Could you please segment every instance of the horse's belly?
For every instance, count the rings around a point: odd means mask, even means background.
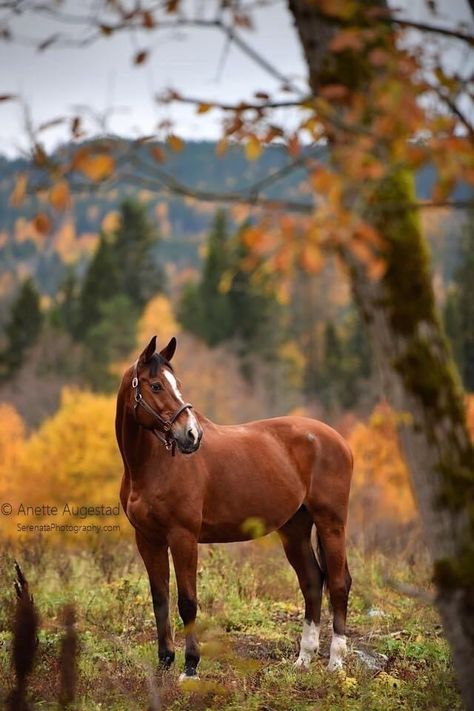
[[[199,541],[205,543],[234,542],[254,539],[281,528],[297,511],[305,499],[306,489],[293,470],[283,471],[269,478],[256,472],[249,478],[240,473],[240,477],[226,475],[225,471],[221,473],[221,479],[206,498],[204,507]]]
[[[237,521],[222,521],[214,523],[209,523],[203,522],[199,537],[199,543],[226,543],[247,541],[256,539],[281,528],[298,509],[297,505],[294,510],[278,518],[274,517],[270,520],[257,516],[250,516]]]

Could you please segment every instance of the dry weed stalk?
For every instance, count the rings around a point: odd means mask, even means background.
[[[28,583],[18,563],[15,560],[15,567],[16,575],[15,588],[17,599],[13,630],[12,660],[16,679],[16,686],[6,700],[6,707],[8,711],[30,711],[31,707],[28,705],[26,697],[28,678],[33,668],[38,641],[37,637],[38,623],[38,617],[32,595],[30,595]]]
[[[61,708],[67,708],[74,702],[76,689],[77,671],[77,661],[79,649],[79,644],[75,624],[76,619],[74,607],[71,605],[66,605],[63,610],[63,615],[65,632],[61,642],[60,653],[60,702]]]

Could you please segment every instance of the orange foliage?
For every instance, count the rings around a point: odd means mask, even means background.
[[[416,508],[410,485],[409,474],[400,451],[396,429],[396,416],[385,403],[377,406],[367,424],[357,423],[348,437],[354,456],[354,474],[350,510],[351,527],[363,530],[375,524],[390,521],[404,524],[416,517]]]

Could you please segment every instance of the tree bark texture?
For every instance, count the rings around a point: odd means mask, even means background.
[[[349,191],[365,220],[374,226],[382,238],[386,272],[382,279],[374,280],[368,276],[366,267],[348,249],[341,252],[349,271],[354,296],[368,327],[387,399],[398,414],[401,445],[407,462],[427,542],[432,556],[438,608],[451,651],[465,707],[474,711],[474,455],[466,425],[463,395],[438,316],[433,295],[429,256],[417,213],[409,208],[384,212],[380,206],[385,201],[402,205],[414,203],[414,176],[394,165],[377,186],[377,201],[374,208],[360,207],[363,203],[357,200],[357,185],[350,186]],[[324,83],[346,82],[351,89],[361,90],[367,63],[357,72],[357,57],[353,58],[347,77],[341,77],[337,59],[330,54],[329,42],[339,30],[338,21],[321,13],[317,0],[288,0],[307,64],[310,86],[315,96]],[[333,150],[333,160],[337,161],[337,151]],[[349,132],[342,140],[351,141]]]

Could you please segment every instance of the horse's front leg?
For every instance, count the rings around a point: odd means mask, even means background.
[[[196,584],[198,549],[197,539],[195,535],[186,530],[180,529],[172,532],[169,536],[169,542],[175,570],[178,593],[178,607],[185,631],[185,660],[184,671],[180,676],[180,681],[188,679],[197,679],[197,668],[200,657],[199,646],[195,636],[195,623],[197,612],[197,599]]]
[[[160,666],[168,669],[174,661],[175,655],[173,639],[169,619],[169,560],[167,543],[155,543],[151,544],[136,530],[136,538],[137,546],[146,567],[148,573],[158,636],[158,653]]]

